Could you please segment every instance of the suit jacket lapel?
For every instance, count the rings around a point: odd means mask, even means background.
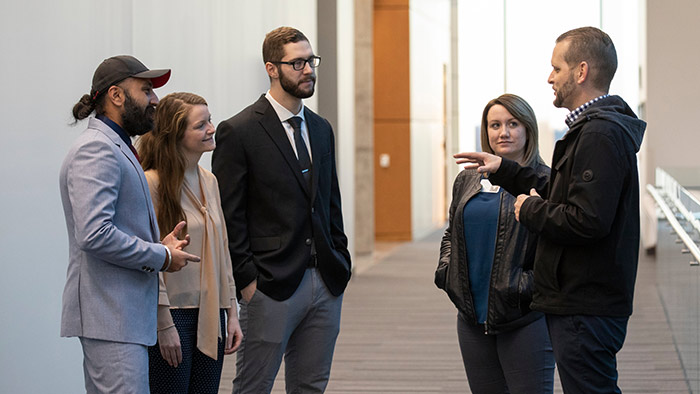
[[[278,116],[267,99],[263,95],[256,104],[256,112],[262,115],[259,122],[263,129],[265,130],[276,145],[292,170],[298,182],[308,197],[310,194],[307,184],[301,172],[301,168],[287,135],[282,125]]]
[[[310,140],[312,156],[312,173],[311,204],[313,205],[319,180],[319,172],[322,156],[324,152],[324,142],[322,138],[322,133],[319,131],[325,126],[320,122],[318,117],[311,114],[309,110],[305,107],[305,118],[307,126],[307,130]]]
[[[154,243],[160,240],[160,235],[150,194],[143,170],[140,164],[129,147],[124,142],[118,134],[107,125],[96,119],[95,128],[103,133],[115,143],[133,166],[139,177],[144,195],[148,206],[150,225]],[[90,122],[89,127],[94,126]]]

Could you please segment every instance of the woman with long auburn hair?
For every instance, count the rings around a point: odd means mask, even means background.
[[[198,165],[201,154],[215,149],[214,128],[206,101],[200,96],[190,93],[172,93],[162,99],[156,109],[154,130],[139,139],[138,144],[141,161],[149,186],[161,232],[167,234],[166,230],[182,220],[186,221],[190,240],[186,250],[201,256],[201,262],[189,264],[175,275],[170,273],[160,273],[160,288],[158,304],[158,343],[148,349],[151,393],[195,392],[202,393],[217,393],[225,354],[233,354],[240,346],[242,335],[237,315],[234,283],[228,245],[228,239],[219,194],[218,183],[213,174]]]

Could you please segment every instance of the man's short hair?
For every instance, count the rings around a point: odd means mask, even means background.
[[[565,32],[557,38],[556,43],[568,40],[569,44],[568,50],[564,56],[564,59],[571,68],[583,61],[587,62],[589,67],[589,74],[592,79],[593,86],[607,93],[611,82],[617,69],[617,57],[615,47],[611,39],[606,33],[595,27],[582,27]]]
[[[301,41],[308,41],[307,37],[300,31],[291,27],[279,27],[266,34],[262,49],[264,63],[281,61],[285,54],[284,45]]]

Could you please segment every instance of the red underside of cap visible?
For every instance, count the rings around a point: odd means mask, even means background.
[[[167,83],[171,75],[171,71],[169,70],[163,75],[158,77],[152,78],[151,79],[153,86],[153,88],[157,88],[161,87]]]

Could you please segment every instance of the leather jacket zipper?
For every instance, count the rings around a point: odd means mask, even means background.
[[[487,313],[486,320],[484,323],[484,330],[485,335],[489,335],[489,327],[488,320],[490,305],[489,299],[491,292],[491,285],[495,261],[496,253],[496,249],[498,245],[498,239],[500,227],[500,216],[502,208],[503,198],[503,194],[502,191],[499,195],[499,204],[497,221],[496,232],[496,239],[494,243],[494,256],[492,260],[491,271],[489,277],[489,290],[487,296]]]

